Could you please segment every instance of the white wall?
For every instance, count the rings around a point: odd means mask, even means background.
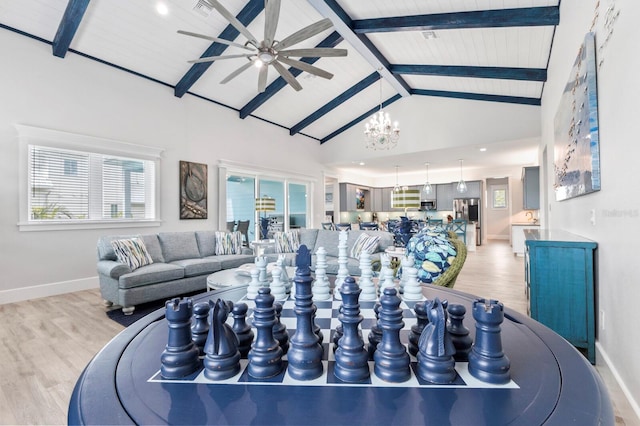
[[[549,208],[543,214],[549,228],[566,230],[597,241],[597,310],[604,312],[605,322],[599,324],[597,334],[598,346],[603,355],[598,361],[608,360],[640,417],[640,341],[638,327],[640,320],[640,280],[637,273],[640,227],[640,200],[638,196],[638,159],[640,155],[640,146],[637,142],[638,126],[638,101],[640,97],[640,81],[636,75],[640,66],[637,43],[640,32],[640,2],[633,0],[600,1],[599,18],[596,28],[596,45],[602,45],[607,35],[602,27],[607,8],[612,4],[620,13],[606,47],[597,52],[597,61],[605,60],[597,73],[602,191],[557,203],[551,187],[553,183],[552,167],[553,161],[554,118],[563,89],[569,78],[570,69],[593,19],[597,0],[562,0],[561,5],[561,22],[556,32],[542,104],[542,140],[546,141],[549,167],[547,171]],[[595,210],[596,221],[595,226],[589,221],[591,209]]]
[[[512,193],[512,186],[509,178],[502,178],[498,179],[487,179],[485,185],[485,191],[486,197],[484,213],[485,239],[496,239],[509,240],[510,236],[510,215],[514,202],[514,197]],[[507,208],[499,209],[492,208],[492,187],[497,185],[504,186],[507,190]]]
[[[0,109],[0,198],[4,202],[0,214],[0,303],[19,299],[56,293],[60,291],[97,286],[96,269],[96,242],[99,235],[141,233],[218,228],[218,179],[217,164],[220,159],[256,165],[266,165],[270,168],[312,177],[316,180],[314,224],[319,224],[323,217],[323,166],[318,162],[320,147],[318,142],[302,136],[290,137],[287,131],[251,118],[241,121],[235,111],[186,95],[181,99],[174,97],[172,89],[70,53],[63,59],[53,57],[49,45],[0,29],[0,79],[3,88]],[[161,167],[161,217],[164,222],[160,228],[22,232],[18,231],[18,144],[16,123],[118,140],[135,144],[162,147],[164,151]],[[179,220],[179,160],[194,161],[209,164],[209,218],[205,220]]]

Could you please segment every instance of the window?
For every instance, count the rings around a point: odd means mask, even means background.
[[[507,208],[507,192],[506,188],[502,186],[492,187],[492,208],[496,209],[500,209]]]
[[[96,227],[121,226],[126,222],[135,227],[147,224],[160,224],[156,199],[159,193],[157,174],[160,150],[85,136],[28,127],[18,125],[22,147],[27,163],[21,190],[21,230],[47,229],[66,229],[70,226],[87,228]]]

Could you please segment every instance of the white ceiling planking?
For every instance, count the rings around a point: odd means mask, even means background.
[[[539,98],[542,87],[542,82],[536,82],[513,80],[456,77],[438,76],[413,76],[406,75],[405,80],[413,87],[418,87],[425,90],[451,91],[456,92],[522,97]]]
[[[0,1],[0,22],[11,27],[15,27],[25,32],[52,42],[56,33],[60,20],[63,15],[67,5],[67,0],[32,0],[30,1]]]

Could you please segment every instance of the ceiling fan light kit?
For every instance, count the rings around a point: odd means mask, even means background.
[[[342,57],[347,56],[347,49],[322,48],[288,49],[287,48],[304,41],[334,26],[329,18],[323,19],[299,30],[280,41],[274,39],[279,19],[281,0],[265,0],[265,18],[264,39],[259,43],[255,36],[244,25],[216,0],[205,0],[248,40],[244,45],[226,40],[181,30],[177,33],[200,38],[251,51],[251,53],[222,55],[209,57],[204,57],[187,62],[192,63],[204,63],[244,57],[248,59],[249,63],[242,66],[223,79],[220,83],[225,84],[249,68],[251,64],[260,69],[258,84],[258,90],[261,94],[266,88],[268,66],[272,65],[287,83],[297,91],[303,89],[295,77],[283,64],[326,79],[331,79],[333,74],[304,62],[292,59],[289,57]]]

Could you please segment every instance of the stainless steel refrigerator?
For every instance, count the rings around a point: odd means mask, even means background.
[[[467,226],[475,226],[476,234],[476,245],[481,245],[482,238],[481,231],[481,200],[478,198],[460,198],[453,200],[453,207],[454,217],[457,219],[464,219],[468,221]]]

